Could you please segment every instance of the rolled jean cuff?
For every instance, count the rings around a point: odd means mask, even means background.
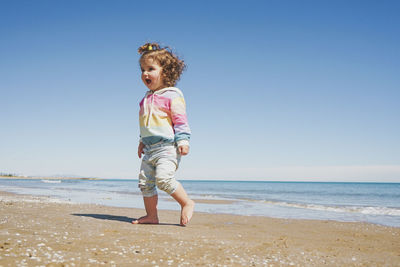
[[[174,178],[173,180],[169,181],[169,185],[168,187],[160,188],[162,190],[168,194],[170,195],[174,193],[175,193],[176,189],[177,191],[178,185],[178,180],[177,182]]]
[[[158,195],[157,192],[158,191],[150,192],[146,192],[142,191],[142,196],[145,197],[152,197]]]

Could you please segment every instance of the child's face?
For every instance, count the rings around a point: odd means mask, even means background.
[[[161,74],[162,72],[162,67],[158,64],[159,63],[151,58],[147,58],[149,59],[145,59],[140,62],[141,66],[142,75],[141,76],[143,82],[149,90],[154,91],[161,89],[165,87],[164,85],[163,78]]]

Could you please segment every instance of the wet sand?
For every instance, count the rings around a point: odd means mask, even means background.
[[[232,266],[400,266],[400,228],[396,228],[363,223],[355,223],[328,221],[280,219],[216,214],[196,213],[187,228],[179,226],[179,212],[171,211],[160,211],[160,225],[131,225],[132,220],[144,215],[144,210],[138,209],[109,207],[98,205],[76,204],[60,201],[54,201],[45,197],[24,196],[0,192],[0,266]]]

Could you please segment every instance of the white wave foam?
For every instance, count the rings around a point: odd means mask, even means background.
[[[358,213],[370,215],[381,215],[400,216],[400,209],[396,208],[382,207],[371,207],[349,206],[327,206],[315,204],[309,204],[289,203],[285,202],[263,201],[266,203],[274,205],[289,207],[308,209],[314,210],[325,211],[335,212],[350,213]]]
[[[61,180],[41,180],[41,182],[46,183],[61,183]]]

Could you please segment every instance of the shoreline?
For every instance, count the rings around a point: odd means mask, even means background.
[[[203,195],[202,193],[192,195],[192,198],[197,204],[197,210],[213,214],[226,214],[252,216],[261,216],[286,219],[290,218],[297,219],[329,220],[343,222],[367,222],[379,225],[395,227],[400,227],[399,214],[400,210],[397,208],[375,206],[359,207],[356,204],[348,206],[323,205],[313,204],[292,203],[282,200],[279,202],[259,201],[256,199],[222,197],[218,198]],[[134,198],[127,200],[125,189],[121,187],[115,192],[109,191],[103,186],[113,180],[94,178],[48,177],[32,177],[28,180],[20,176],[11,178],[10,177],[0,178],[6,186],[4,190],[9,192],[56,197],[56,198],[90,204],[99,204],[114,207],[126,207],[143,208],[143,201],[136,191],[128,190]],[[99,185],[102,190],[106,190],[106,195],[98,193],[104,191],[89,190],[87,194],[82,194],[74,190],[70,192],[64,189],[75,183],[90,183],[89,179],[94,179],[99,181]],[[161,191],[161,197],[163,201],[159,202],[159,208],[165,210],[178,210],[179,206],[174,206],[175,202],[172,198],[164,197]],[[38,185],[29,186],[19,191],[18,187],[13,187],[14,179],[16,184],[23,183],[35,183],[39,181]],[[133,180],[124,180],[123,183],[129,183],[129,188],[136,188],[137,184],[132,184]],[[44,182],[43,187],[40,186],[41,182]],[[54,192],[48,189],[54,188]],[[93,181],[95,185],[98,182]]]
[[[262,265],[283,266],[372,266],[396,266],[400,260],[400,229],[367,223],[290,219],[279,219],[266,217],[200,213],[196,211],[192,220],[187,227],[179,227],[179,211],[159,210],[160,225],[132,225],[130,221],[145,214],[143,209],[111,207],[93,204],[72,203],[65,201],[53,201],[48,198],[0,192],[0,208],[2,216],[0,222],[0,266],[28,265],[73,266],[116,266],[120,265],[141,266],[157,265],[162,266],[226,265],[231,266],[258,266]]]

